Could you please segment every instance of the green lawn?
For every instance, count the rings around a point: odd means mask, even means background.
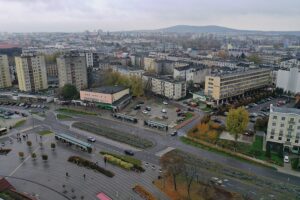
[[[26,120],[24,119],[19,121],[13,126],[13,128],[17,128],[20,127],[25,124]]]
[[[192,118],[194,115],[193,113],[189,112],[187,112],[185,117],[184,120],[185,121]]]
[[[67,119],[71,119],[72,117],[68,115],[62,114],[57,114],[57,119],[62,120]]]
[[[97,113],[85,111],[73,109],[65,108],[60,108],[55,111],[58,111],[64,113],[71,114],[86,115],[97,115]]]
[[[43,136],[48,135],[54,133],[52,131],[48,130],[42,130],[44,131],[39,131],[38,134]]]

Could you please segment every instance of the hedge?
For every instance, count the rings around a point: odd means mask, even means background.
[[[103,126],[96,125],[89,123],[80,122],[76,122],[72,125],[76,128],[93,133],[107,138],[113,140],[133,146],[138,148],[145,149],[153,146],[153,144],[151,141],[141,138],[137,136],[125,133],[121,133],[116,130],[111,129],[106,127],[101,127]]]
[[[114,175],[114,173],[99,166],[93,162],[85,159],[78,156],[72,156],[68,158],[68,161],[72,163],[77,164],[79,166],[83,166],[83,167],[92,169],[97,171],[98,172],[99,172],[109,177],[113,177]]]
[[[5,155],[9,153],[11,150],[12,149],[2,149],[1,147],[0,152],[0,154],[5,154]]]
[[[137,171],[144,172],[145,170],[142,166],[141,167],[142,163],[141,161],[131,157],[123,155],[120,155],[108,152],[102,151],[99,153],[105,156],[103,157],[106,157],[108,162],[109,162],[112,164],[118,165],[119,166],[125,169],[135,170]]]
[[[135,185],[133,188],[133,191],[137,193],[140,197],[146,200],[157,200],[154,196],[143,187],[139,185]]]

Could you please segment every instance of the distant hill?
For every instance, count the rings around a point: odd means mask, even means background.
[[[243,30],[235,29],[219,26],[212,25],[204,26],[199,26],[181,25],[175,25],[177,26],[172,26],[170,27],[153,30],[150,31],[153,32],[157,32],[176,33],[224,33],[243,34],[272,34],[291,35],[295,35],[300,36],[300,31],[269,31],[249,30]]]

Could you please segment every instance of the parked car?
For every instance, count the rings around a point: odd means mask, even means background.
[[[168,105],[168,102],[167,101],[163,101],[164,106],[165,105]]]
[[[135,106],[134,109],[134,110],[138,110],[141,109],[141,104],[140,106],[139,104]]]
[[[193,112],[194,112],[194,109],[192,108],[188,108],[188,111]]]
[[[289,163],[289,158],[286,154],[284,157],[284,161],[285,163]]]
[[[176,108],[176,112],[180,112],[182,110],[180,108]]]
[[[144,114],[148,114],[148,111],[147,110],[143,110],[142,113]]]
[[[143,101],[139,101],[139,102],[136,103],[138,104],[144,104],[144,102]]]
[[[162,109],[161,113],[162,112],[163,113],[167,113],[166,109]]]
[[[97,140],[93,137],[88,137],[87,140],[89,142],[95,142]]]
[[[151,111],[151,107],[149,106],[148,106],[144,109],[147,111]]]
[[[134,152],[131,150],[124,150],[124,153],[127,155],[134,156]]]
[[[168,116],[164,115],[161,117],[164,119],[168,119]]]

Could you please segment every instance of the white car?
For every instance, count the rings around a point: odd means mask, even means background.
[[[162,112],[163,113],[167,113],[166,109],[162,109],[161,113]]]
[[[286,156],[284,156],[284,161],[285,163],[289,163],[289,158],[286,154]]]
[[[148,111],[144,110],[141,112],[144,114],[148,114]]]
[[[168,102],[164,101],[163,102],[164,105],[168,105]]]
[[[93,137],[89,137],[88,136],[87,141],[91,142],[95,142],[97,140]]]

